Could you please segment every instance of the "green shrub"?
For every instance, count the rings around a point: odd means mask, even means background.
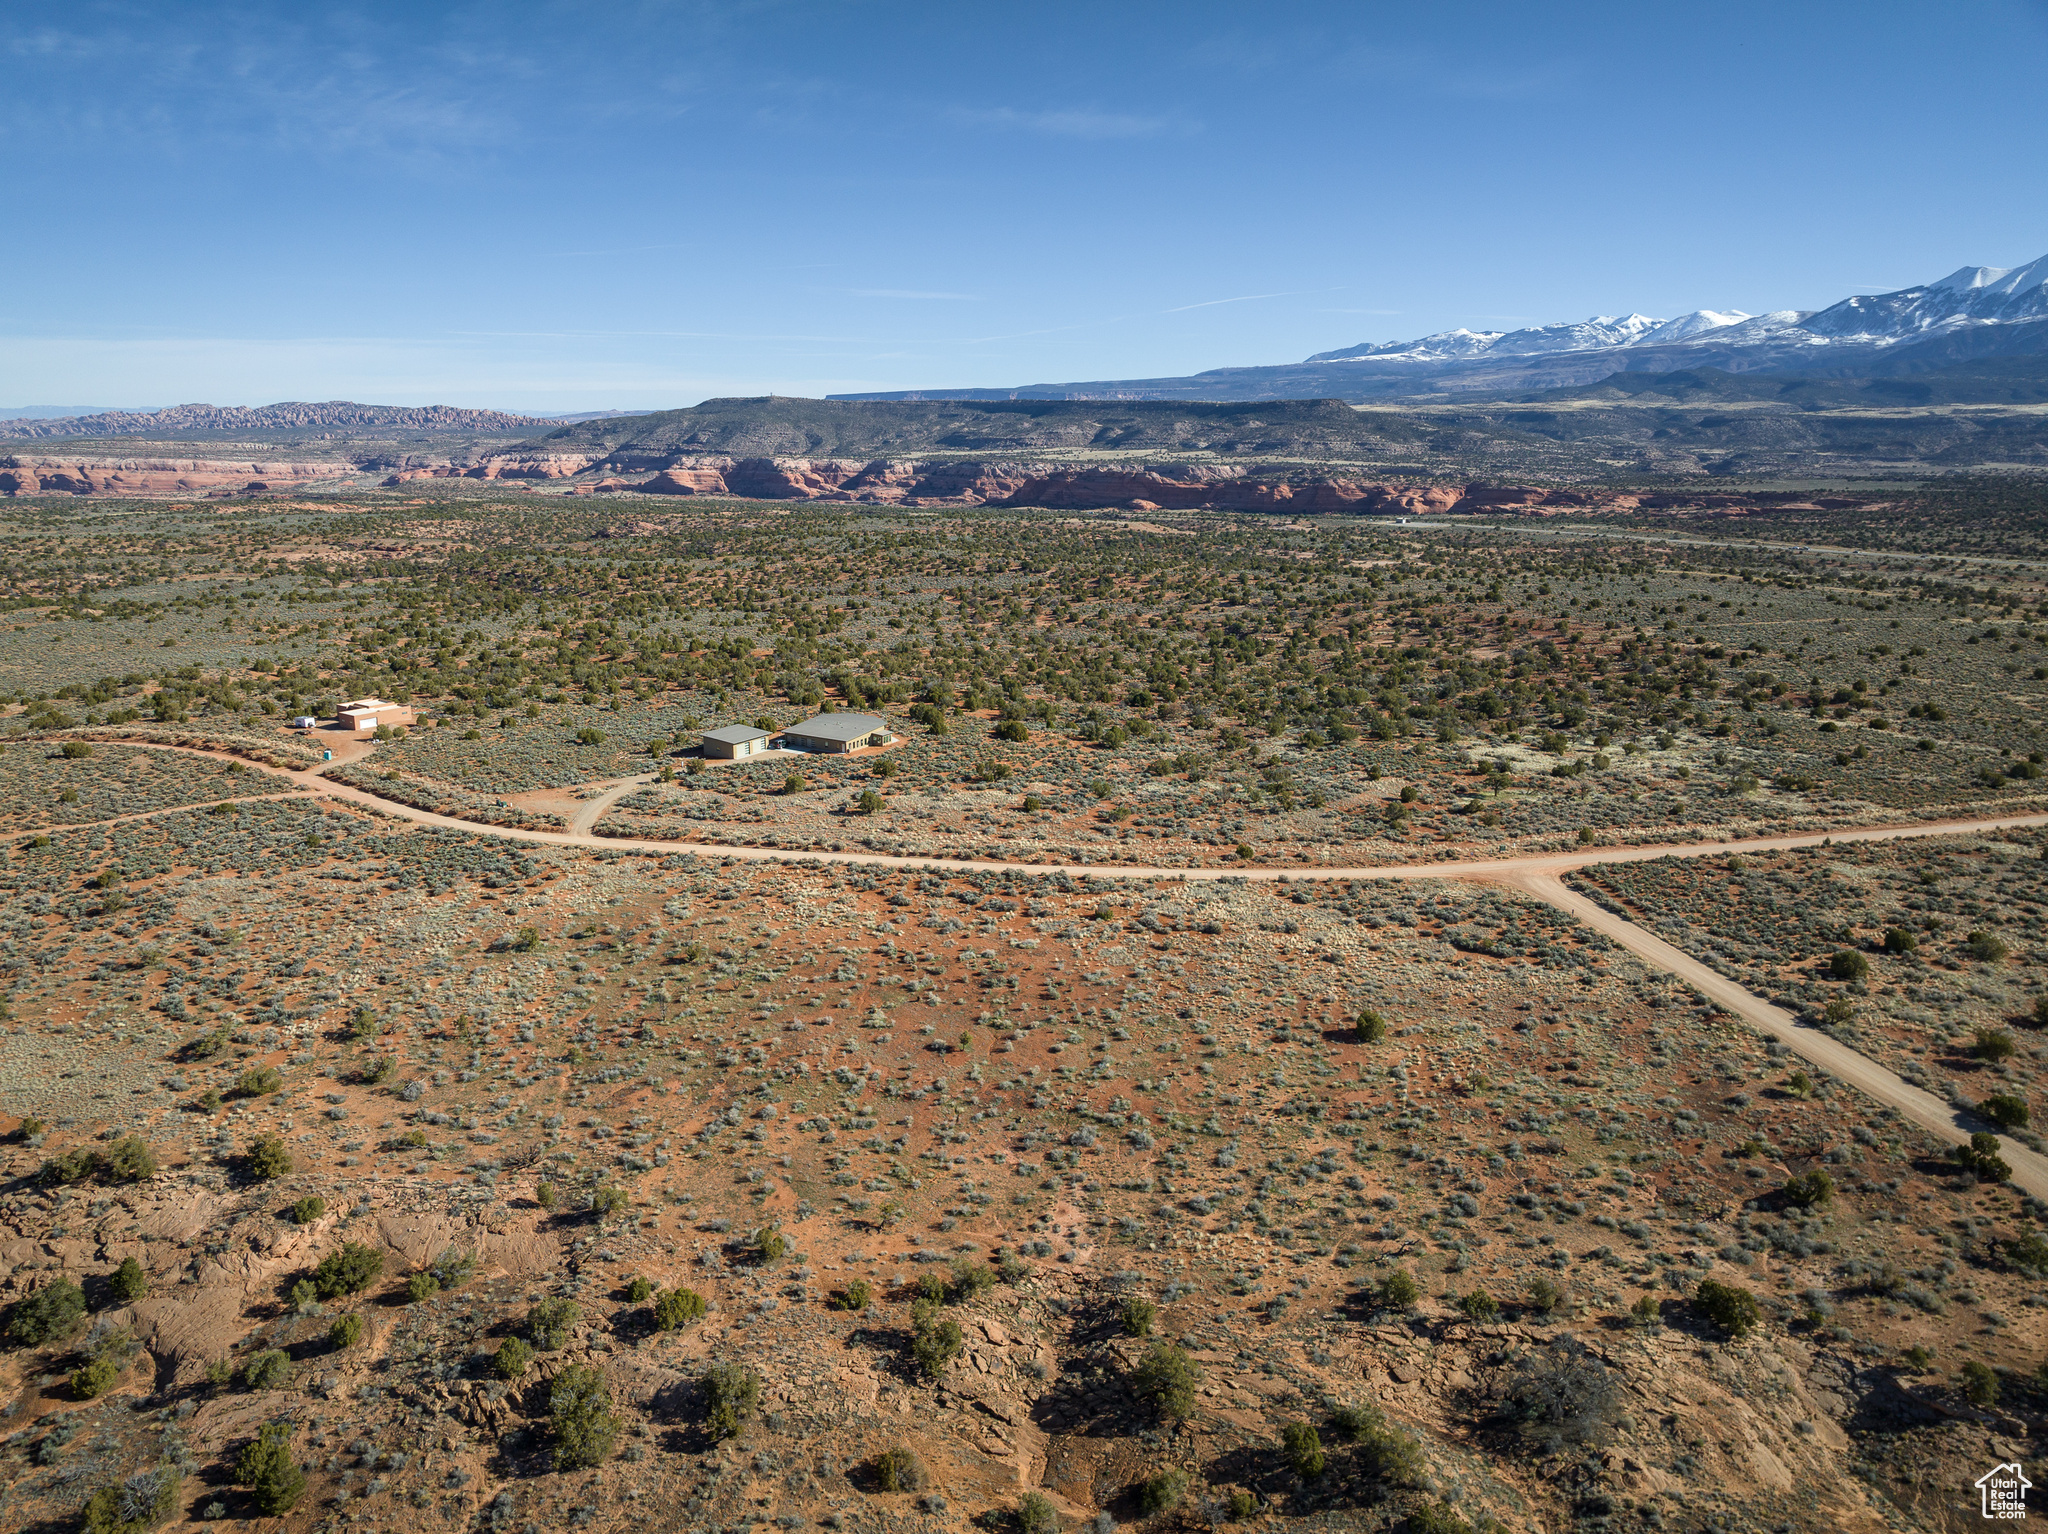
[[[1321,1475],[1326,1467],[1326,1456],[1316,1429],[1311,1424],[1296,1421],[1285,1425],[1282,1435],[1283,1454],[1293,1472],[1304,1479],[1312,1479]]]
[[[1383,1041],[1388,1034],[1388,1026],[1382,1015],[1376,1010],[1368,1008],[1360,1011],[1354,1021],[1354,1033],[1359,1042],[1371,1044]]]
[[[95,1147],[77,1146],[43,1162],[36,1175],[37,1182],[44,1186],[65,1186],[88,1181],[101,1170],[104,1159]]]
[[[1120,1308],[1120,1319],[1125,1335],[1141,1338],[1150,1335],[1157,1315],[1157,1307],[1150,1300],[1133,1295],[1125,1297]]]
[[[787,1241],[780,1230],[773,1226],[766,1226],[755,1232],[753,1238],[753,1245],[759,1262],[765,1265],[779,1262],[787,1254]]]
[[[529,1310],[526,1323],[529,1335],[536,1347],[544,1351],[554,1351],[566,1346],[575,1326],[580,1319],[580,1308],[572,1301],[558,1297],[549,1297],[535,1303]]]
[[[1869,964],[1867,958],[1858,951],[1844,949],[1833,954],[1829,962],[1829,974],[1834,980],[1848,982],[1862,980],[1869,974]]]
[[[359,1315],[351,1313],[337,1318],[330,1326],[328,1336],[330,1345],[339,1351],[356,1346],[361,1340],[364,1333],[364,1323]]]
[[[167,1464],[155,1470],[132,1474],[120,1484],[99,1487],[83,1508],[81,1527],[84,1534],[144,1534],[169,1519],[176,1510],[180,1476],[176,1468]]]
[[[115,1301],[121,1304],[131,1304],[145,1297],[148,1291],[148,1280],[146,1271],[135,1257],[129,1256],[123,1259],[109,1280],[109,1290]]]
[[[86,1313],[85,1297],[80,1287],[68,1278],[59,1277],[16,1302],[9,1309],[6,1327],[7,1340],[18,1346],[38,1347],[68,1335],[81,1323]]]
[[[873,1286],[864,1278],[855,1278],[847,1284],[838,1297],[839,1308],[855,1312],[863,1312],[869,1308],[873,1298]]]
[[[601,1219],[608,1217],[626,1208],[630,1202],[630,1197],[624,1188],[614,1185],[602,1185],[592,1190],[588,1203],[588,1208]]]
[[[94,747],[86,742],[68,741],[61,744],[60,753],[63,758],[72,760],[89,758],[93,755]]]
[[[655,1325],[663,1331],[678,1330],[691,1324],[703,1317],[707,1309],[706,1301],[697,1291],[684,1287],[663,1293],[656,1300],[654,1306]]]
[[[884,1451],[876,1457],[871,1466],[873,1480],[877,1489],[884,1492],[896,1493],[922,1490],[929,1485],[929,1475],[922,1461],[910,1447],[900,1445]]]
[[[247,1070],[238,1078],[235,1089],[238,1094],[247,1097],[254,1097],[276,1093],[283,1085],[283,1075],[273,1067],[260,1067]]]
[[[442,1288],[451,1289],[459,1288],[473,1278],[479,1265],[476,1252],[453,1246],[444,1249],[427,1270]]]
[[[1333,1431],[1346,1442],[1355,1442],[1383,1423],[1383,1418],[1376,1406],[1343,1405],[1333,1410],[1330,1420]]]
[[[644,1276],[637,1276],[629,1282],[626,1291],[627,1302],[636,1304],[648,1301],[653,1293],[653,1286]]]
[[[1416,1304],[1421,1294],[1420,1286],[1411,1273],[1404,1269],[1397,1268],[1381,1278],[1373,1288],[1372,1295],[1378,1309],[1404,1311]]]
[[[950,1294],[955,1303],[964,1303],[979,1298],[995,1286],[997,1274],[988,1265],[969,1257],[957,1257],[950,1264]]]
[[[502,1378],[508,1380],[520,1378],[531,1364],[534,1356],[534,1349],[528,1342],[514,1335],[504,1340],[493,1355],[492,1364],[494,1371]]]
[[[2011,1168],[2000,1152],[2000,1143],[1996,1135],[1980,1132],[1972,1134],[1969,1144],[1952,1147],[1950,1154],[1952,1161],[1962,1170],[1981,1182],[2002,1183],[2011,1178]]]
[[[158,1162],[152,1150],[139,1136],[130,1135],[117,1138],[109,1147],[103,1165],[104,1174],[112,1180],[126,1182],[142,1181],[154,1176],[158,1169]]]
[[[1257,1515],[1262,1507],[1257,1495],[1248,1490],[1240,1488],[1232,1491],[1227,1500],[1226,1506],[1229,1517],[1234,1521],[1244,1521]]]
[[[1565,1296],[1560,1286],[1546,1276],[1539,1274],[1531,1278],[1528,1285],[1526,1302],[1530,1311],[1539,1316],[1548,1317],[1554,1314],[1564,1302]]]
[[[1059,1517],[1055,1505],[1043,1494],[1035,1491],[1026,1493],[1020,1498],[1014,1513],[1014,1522],[1019,1534],[1055,1534],[1059,1526]]]
[[[1656,1295],[1646,1292],[1638,1297],[1631,1305],[1628,1313],[1631,1324],[1639,1329],[1646,1330],[1660,1326],[1662,1317],[1661,1303]]]
[[[1917,937],[1909,929],[1894,925],[1885,931],[1882,942],[1885,952],[1892,954],[1904,954],[1916,951],[1918,944]]]
[[[708,1369],[702,1382],[707,1407],[705,1424],[713,1437],[721,1440],[737,1435],[745,1421],[758,1410],[761,1388],[759,1378],[745,1366],[730,1362],[718,1362]]]
[[[294,1222],[303,1225],[313,1223],[322,1217],[326,1211],[327,1205],[323,1197],[316,1195],[307,1195],[294,1202],[290,1207],[289,1212]]]
[[[294,1507],[305,1491],[306,1477],[293,1461],[290,1450],[289,1429],[284,1423],[274,1423],[263,1426],[257,1439],[244,1447],[235,1463],[235,1483],[251,1487],[256,1509],[265,1516],[279,1516]]]
[[[1149,1515],[1167,1512],[1177,1506],[1185,1497],[1189,1479],[1185,1471],[1169,1467],[1144,1481],[1139,1487],[1139,1501],[1142,1511]]]
[[[1995,1094],[1981,1101],[1976,1110],[1986,1119],[2006,1129],[2025,1127],[2030,1123],[2030,1107],[2025,1098],[2010,1094]]]
[[[1746,1290],[1711,1279],[1704,1279],[1697,1286],[1691,1304],[1698,1314],[1732,1338],[1742,1338],[1761,1324],[1761,1310],[1753,1294]]]
[[[1990,1063],[1999,1063],[2011,1058],[2016,1052],[2017,1046],[2011,1034],[2003,1030],[1980,1026],[1974,1033],[1973,1053],[1979,1058]]]
[[[1999,963],[2009,956],[2010,949],[2003,939],[1989,932],[1975,931],[1968,935],[1967,946],[1970,956],[1975,960],[1986,963]]]
[[[418,1270],[407,1276],[406,1285],[407,1298],[410,1302],[417,1303],[427,1300],[439,1292],[442,1286],[432,1272],[427,1270]]]
[[[266,1349],[251,1355],[245,1362],[241,1371],[241,1380],[245,1389],[252,1390],[283,1389],[291,1383],[294,1371],[290,1356],[280,1349]]]
[[[609,1457],[619,1429],[618,1419],[610,1410],[611,1400],[600,1371],[587,1366],[570,1366],[554,1379],[549,1398],[551,1424],[555,1437],[553,1463],[558,1472],[596,1466]]]
[[[1467,1318],[1476,1322],[1491,1322],[1499,1318],[1501,1310],[1499,1303],[1483,1289],[1476,1289],[1461,1297],[1458,1302],[1458,1308]]]
[[[964,1336],[958,1323],[949,1318],[933,1317],[915,1329],[912,1347],[914,1357],[927,1377],[936,1379],[964,1351]]]
[[[2000,1379],[1989,1365],[1977,1360],[1972,1360],[1962,1365],[1961,1376],[1965,1397],[1971,1404],[1984,1409],[1997,1404],[2000,1396]]]
[[[1790,1178],[1780,1191],[1787,1202],[1799,1208],[1817,1207],[1829,1203],[1834,1195],[1835,1187],[1831,1177],[1824,1171],[1817,1168]]]
[[[535,1201],[544,1212],[552,1212],[556,1207],[558,1200],[557,1191],[552,1183],[544,1179],[537,1182],[535,1188]]]
[[[320,1299],[331,1299],[363,1292],[381,1276],[384,1264],[383,1252],[362,1243],[347,1242],[340,1248],[324,1257],[314,1270],[313,1283]]]
[[[117,1363],[112,1357],[99,1357],[85,1364],[70,1376],[70,1385],[75,1395],[82,1400],[96,1399],[111,1390],[118,1381],[120,1371]]]
[[[1202,1377],[1200,1368],[1181,1347],[1162,1342],[1153,1344],[1132,1371],[1131,1382],[1133,1393],[1150,1404],[1161,1418],[1176,1420],[1186,1419],[1193,1411],[1196,1389]]]
[[[257,1180],[268,1181],[288,1175],[294,1170],[294,1160],[282,1140],[275,1136],[264,1136],[255,1143],[245,1158],[245,1166],[249,1176]]]
[[[1004,1283],[1015,1285],[1030,1275],[1031,1268],[1013,1252],[1006,1251],[997,1259],[996,1270]]]

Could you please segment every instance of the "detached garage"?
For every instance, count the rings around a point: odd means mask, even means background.
[[[706,732],[702,738],[701,747],[702,755],[708,758],[733,759],[747,757],[768,750],[773,737],[772,732],[749,726],[736,725],[724,727]]]

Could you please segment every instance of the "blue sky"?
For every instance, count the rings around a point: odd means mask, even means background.
[[[230,403],[329,398],[550,409],[676,406],[711,396],[1138,377],[1285,360],[1356,342],[1619,313],[1806,306],[2048,253],[2040,151],[2048,125],[2048,5],[1750,4],[1746,5],[951,3],[209,5],[17,1],[0,12],[0,149],[7,213],[0,245],[0,405]]]

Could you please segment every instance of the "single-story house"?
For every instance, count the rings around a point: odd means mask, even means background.
[[[416,721],[416,712],[407,705],[379,700],[373,697],[343,703],[338,711],[337,722],[340,727],[359,733],[372,731],[381,726],[412,726]]]
[[[853,712],[824,714],[782,731],[782,744],[788,749],[818,753],[844,753],[866,746],[886,745],[895,738],[888,730],[886,718],[869,714]]]
[[[770,749],[773,732],[746,725],[731,725],[708,731],[703,735],[701,745],[702,755],[708,758],[734,759],[747,757]]]

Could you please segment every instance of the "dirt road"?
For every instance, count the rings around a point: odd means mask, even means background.
[[[1709,1000],[1790,1046],[1797,1055],[1879,1102],[1898,1110],[1905,1118],[1955,1144],[1967,1143],[1973,1132],[1996,1132],[1996,1126],[1960,1111],[1814,1027],[1802,1025],[1794,1015],[1770,1003],[1640,927],[1565,886],[1555,875],[1521,870],[1495,881],[1541,899],[1606,935],[1649,964],[1687,982]],[[2048,1159],[2003,1136],[2001,1153],[2013,1169],[2013,1184],[2038,1198],[2048,1196]]]
[[[2047,826],[2048,813],[1860,828],[1739,840],[1638,847],[1590,847],[1511,858],[1411,865],[1271,869],[1252,867],[1177,869],[1131,866],[1039,864],[809,851],[598,837],[590,829],[605,810],[648,779],[635,778],[611,787],[577,811],[567,832],[551,832],[486,825],[447,817],[323,779],[319,768],[269,771],[316,795],[359,803],[396,818],[478,834],[553,846],[696,853],[707,857],[973,871],[1008,871],[1081,877],[1186,880],[1450,880],[1504,885],[1549,903],[1611,938],[1650,965],[1682,979],[1713,1002],[1787,1044],[1800,1056],[1952,1144],[1967,1143],[1972,1132],[1995,1132],[1995,1125],[1974,1119],[1754,994],[1635,924],[1565,887],[1560,875],[1591,865],[1652,860],[1664,856],[1695,857]],[[2048,1159],[2001,1135],[2002,1154],[2013,1169],[2012,1184],[2037,1198],[2048,1199]],[[226,754],[135,741],[152,748],[234,759]],[[82,829],[74,826],[44,828],[45,832]]]

